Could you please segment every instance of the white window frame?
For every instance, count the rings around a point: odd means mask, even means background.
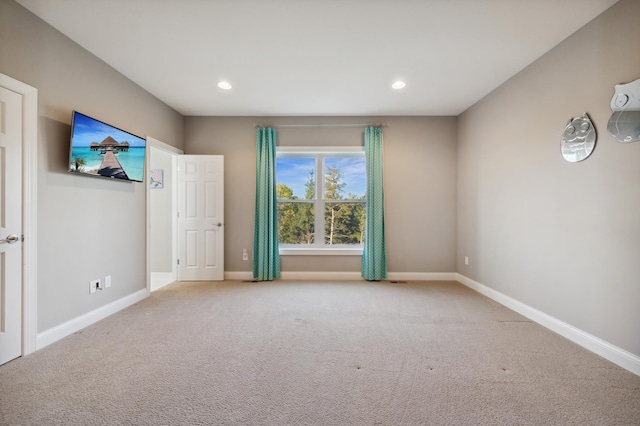
[[[324,210],[325,200],[323,199],[324,181],[323,159],[326,157],[365,157],[364,148],[360,146],[278,146],[276,149],[276,158],[299,157],[315,158],[316,174],[315,200],[303,201],[298,202],[311,202],[315,203],[315,216],[314,229],[321,230],[324,235]],[[363,245],[326,245],[323,238],[315,238],[315,243],[312,245],[301,245],[279,244],[279,255],[362,255],[363,251]],[[278,200],[279,202],[288,200]]]

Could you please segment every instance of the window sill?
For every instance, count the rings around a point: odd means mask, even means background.
[[[326,255],[337,256],[354,255],[361,256],[363,252],[363,248],[328,248],[324,249],[318,248],[292,248],[288,247],[286,248],[280,248],[278,253],[282,256],[297,255],[321,255],[319,256]]]

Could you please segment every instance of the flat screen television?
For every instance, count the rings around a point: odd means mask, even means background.
[[[69,171],[78,174],[139,182],[144,182],[145,164],[146,140],[140,137],[73,110],[71,133],[71,144],[69,160]]]

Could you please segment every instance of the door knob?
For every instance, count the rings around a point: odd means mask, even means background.
[[[1,240],[0,239],[0,243],[4,243],[13,244],[19,241],[20,239],[21,238],[14,234],[10,234],[12,235],[8,235],[5,239]]]

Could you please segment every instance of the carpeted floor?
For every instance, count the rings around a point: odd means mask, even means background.
[[[280,282],[266,283],[225,282],[219,283],[176,283],[155,292],[148,299],[26,357],[0,366],[0,425],[107,424],[182,425],[547,425],[640,425],[640,378],[455,282],[368,283],[364,282]]]

